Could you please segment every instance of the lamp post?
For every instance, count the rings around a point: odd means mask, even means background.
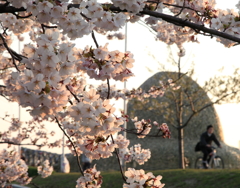
[[[21,108],[19,103],[18,106],[18,116],[19,122],[20,124],[21,116]],[[21,147],[22,146],[18,145],[18,151],[21,158]],[[20,55],[20,40],[18,40],[18,52]],[[20,128],[18,131],[18,134],[20,134]]]
[[[125,53],[127,50],[127,24],[126,22],[125,29]],[[123,106],[124,114],[128,113],[127,112],[126,104],[126,100],[124,97]],[[125,172],[126,170],[126,164],[123,158],[122,161],[122,167]],[[125,120],[123,127],[124,130],[127,128],[127,123]],[[123,131],[123,135],[126,139],[127,136],[127,132],[126,131]],[[126,90],[126,79],[124,82],[124,90]]]

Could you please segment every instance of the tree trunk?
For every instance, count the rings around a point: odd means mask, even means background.
[[[183,138],[184,134],[183,136],[184,131],[182,127],[183,123],[183,91],[180,92],[179,110],[179,123],[178,136],[179,152],[179,168],[184,169],[185,169],[184,152],[184,142]],[[179,64],[180,66],[180,61]],[[180,77],[180,72],[179,75]]]
[[[184,169],[185,169],[184,153],[184,147],[183,132],[183,128],[179,128],[178,131],[178,140],[179,156],[179,168]]]

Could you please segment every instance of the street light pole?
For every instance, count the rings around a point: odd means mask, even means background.
[[[126,22],[125,29],[125,53],[127,50],[127,24]],[[124,105],[123,103],[124,107],[124,114],[128,113],[127,112],[126,103],[126,99],[124,99]],[[124,125],[124,129],[128,128],[127,127],[127,124],[125,120]],[[124,90],[126,90],[126,79],[124,82]],[[125,130],[123,133],[124,137],[128,136],[127,135]]]
[[[125,25],[125,53],[127,50],[127,22]],[[124,97],[123,106],[124,114],[128,113],[127,112],[126,104],[126,100]],[[126,164],[123,158],[122,161],[122,167],[125,172],[126,170]],[[128,129],[127,128],[127,123],[125,120],[123,127],[124,130]],[[123,135],[126,139],[127,137],[127,132],[125,131],[123,131]],[[124,92],[126,89],[126,79],[124,82]]]
[[[19,103],[18,105],[18,109],[19,107],[18,112],[18,119],[20,120],[18,120],[20,124],[21,116],[21,108]],[[21,158],[21,147],[22,146],[18,145],[18,151]],[[18,42],[18,52],[20,55],[20,39]],[[18,134],[20,134],[20,128],[18,131]]]

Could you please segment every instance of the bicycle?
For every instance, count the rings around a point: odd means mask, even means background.
[[[222,158],[220,156],[216,155],[216,148],[212,146],[213,150],[213,153],[210,157],[210,159],[208,163],[209,167],[209,168],[216,169],[224,169],[224,162]],[[198,157],[195,162],[195,168],[197,169],[201,169],[205,168],[203,166],[203,159],[202,157]]]

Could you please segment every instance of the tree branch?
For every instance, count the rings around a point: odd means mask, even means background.
[[[208,28],[203,25],[201,25],[173,16],[162,13],[157,12],[149,10],[146,7],[144,10],[140,12],[140,14],[152,16],[158,18],[160,18],[170,23],[180,26],[184,27],[185,26],[189,27],[195,30],[202,31],[206,33],[227,39],[235,42],[240,43],[240,38],[233,36],[223,32]],[[7,13],[22,12],[27,10],[22,7],[20,8],[16,8],[12,6],[5,6],[4,4],[0,4],[0,13]],[[116,7],[113,5],[112,5],[107,9],[109,10],[119,12],[128,12],[125,10],[121,10],[120,8]],[[67,7],[69,8],[74,7],[76,8],[79,8],[79,4],[71,4]]]
[[[79,156],[77,152],[76,147],[70,137],[65,131],[62,127],[62,126],[56,116],[55,119],[59,127],[62,131],[64,134],[68,139],[72,146],[77,157],[77,162],[80,172],[82,175],[83,177],[84,175],[84,173],[82,168],[80,162]]]
[[[235,94],[239,92],[240,92],[240,90],[236,90],[238,91],[235,91],[231,93],[224,95],[220,98],[215,101],[208,104],[204,106],[198,110],[193,111],[193,112],[189,117],[187,121],[182,125],[184,126],[179,127],[180,129],[186,127],[190,121],[196,114],[209,107],[215,104],[216,104],[222,100],[230,95]]]
[[[229,34],[205,27],[204,25],[200,25],[180,18],[162,13],[152,11],[145,9],[139,13],[142,13],[140,14],[152,16],[158,18],[160,18],[166,21],[175,25],[182,26],[182,27],[186,26],[195,30],[204,31],[202,32],[208,33],[212,35],[218,36],[235,42],[240,43],[240,38],[230,35]],[[112,5],[109,9],[113,11],[123,12],[127,12],[126,10],[122,10],[119,8]]]
[[[16,12],[11,13],[13,14],[18,18],[23,18],[21,19],[26,18],[28,18],[32,16],[31,12],[29,15],[25,16],[21,16],[15,13]]]
[[[117,157],[120,170],[121,172],[122,178],[126,183],[126,177],[124,176],[122,166],[120,160],[119,154],[117,149],[115,147],[115,152]],[[111,138],[114,145],[114,140],[112,135],[111,133]]]
[[[43,34],[45,34],[45,28],[50,29],[57,28],[57,26],[50,26],[43,24],[41,24],[42,30],[43,30]]]
[[[179,16],[185,8],[185,1],[187,0],[184,0],[183,5],[181,8],[181,10],[179,11],[180,12],[173,16],[175,17]]]
[[[192,111],[195,112],[196,111],[194,105],[192,98],[187,92],[188,91],[184,91],[184,92],[187,96],[188,100],[189,100]]]
[[[92,31],[91,35],[97,48],[99,48],[98,42],[97,42],[94,31]]]
[[[110,83],[108,77],[107,79],[107,84],[108,88],[107,99],[109,99],[110,93]]]
[[[16,64],[15,57],[12,51],[8,46],[6,42],[4,36],[3,38],[2,34],[0,34],[0,39],[1,37],[4,46],[7,50],[11,56],[12,57],[12,61],[14,65],[18,72],[20,72],[20,71],[17,65]]]
[[[75,99],[76,100],[78,101],[76,102],[80,102],[80,101],[76,95],[71,91],[67,85],[66,86],[67,90],[70,92]],[[72,103],[71,101],[70,103]]]

